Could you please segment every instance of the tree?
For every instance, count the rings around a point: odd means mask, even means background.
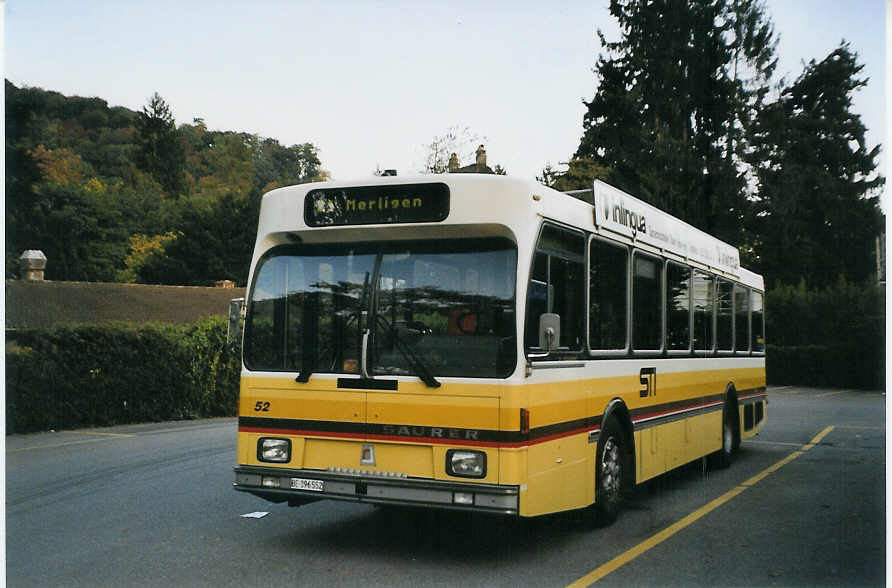
[[[171,231],[162,235],[154,235],[150,237],[144,234],[135,234],[130,237],[130,252],[125,260],[126,269],[118,272],[116,281],[127,283],[135,283],[140,279],[143,268],[152,263],[153,258],[163,257],[165,253],[165,246],[169,243],[176,240],[179,236],[176,232]]]
[[[820,62],[811,61],[797,80],[782,92],[779,99],[762,110],[752,131],[753,150],[750,159],[755,167],[758,184],[758,198],[756,204],[755,233],[761,235],[759,265],[770,284],[795,284],[802,280],[811,288],[843,279],[858,283],[870,277],[875,268],[873,256],[874,238],[881,232],[883,225],[877,190],[885,181],[876,171],[879,146],[868,148],[865,138],[865,128],[859,116],[852,111],[852,94],[869,81],[858,77],[863,68],[847,43],[843,43]]]
[[[325,178],[315,145],[307,143],[284,147],[275,140],[239,132],[208,130],[201,118],[175,129],[170,107],[156,93],[141,112],[107,105],[103,99],[70,97],[37,88],[19,88],[6,81],[6,277],[18,276],[18,256],[26,249],[42,249],[48,256],[47,278],[69,280],[131,280],[160,283],[206,284],[228,276],[244,284],[249,264],[261,194],[274,187]]]
[[[31,239],[29,227],[23,225],[24,220],[29,217],[29,210],[38,198],[36,188],[42,177],[42,171],[33,154],[29,139],[36,134],[37,119],[30,93],[22,92],[6,79],[5,84],[5,126],[6,130],[5,143],[5,243],[6,257],[5,262],[7,279],[18,274],[18,258],[25,249],[35,248],[26,244],[35,242]]]
[[[24,249],[42,249],[48,258],[46,278],[52,280],[98,281],[113,281],[118,267],[122,265],[127,249],[127,235],[122,222],[122,204],[106,191],[92,191],[81,186],[48,184],[40,187],[38,197],[18,210],[17,222],[26,229],[18,236],[20,245]]]
[[[568,168],[563,171],[556,169],[549,164],[542,170],[542,175],[537,177],[537,181],[559,191],[566,191],[590,189],[596,179],[605,179],[609,174],[609,170],[596,163],[590,158],[575,158],[565,164]]]
[[[255,137],[251,148],[254,164],[254,187],[264,192],[267,186],[274,183],[280,186],[291,185],[320,180],[327,178],[327,173],[322,170],[316,147],[309,143],[297,144],[286,147],[280,144],[277,140],[268,138]]]
[[[487,139],[474,133],[467,127],[451,126],[444,134],[434,137],[431,143],[425,146],[425,161],[422,173],[438,174],[448,172],[450,158],[454,153],[459,161],[474,161],[476,148]]]
[[[176,238],[167,240],[163,235],[160,250],[155,250],[134,268],[137,281],[143,283],[191,285],[211,285],[217,280],[230,279],[241,285],[246,284],[252,251],[256,235],[256,222],[249,222],[258,216],[259,200],[239,197],[230,192],[211,202],[186,199],[182,201]]]
[[[138,149],[136,155],[136,162],[139,168],[151,174],[159,183],[167,194],[175,198],[183,194],[185,187],[185,151],[176,128],[173,116],[168,105],[156,91],[138,115],[136,122]]]
[[[763,95],[773,67],[773,32],[757,0],[610,0],[610,11],[620,25],[621,39],[611,43],[598,31],[604,53],[598,59],[595,70],[599,78],[599,86],[587,109],[583,122],[584,134],[574,158],[587,158],[608,172],[606,181],[736,245],[743,241],[743,224],[748,207],[743,171],[739,155],[745,147],[743,130],[748,124],[745,114]]]
[[[79,155],[75,153],[69,148],[63,148],[52,150],[47,149],[41,144],[29,154],[38,162],[44,181],[61,186],[72,185],[83,185],[92,171],[83,161]]]

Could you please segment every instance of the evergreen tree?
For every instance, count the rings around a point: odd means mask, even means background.
[[[865,128],[859,116],[851,110],[853,93],[868,82],[858,76],[862,69],[848,44],[844,43],[820,62],[811,61],[797,80],[783,91],[779,99],[761,112],[752,133],[753,150],[751,158],[756,168],[758,199],[756,205],[756,233],[761,236],[759,267],[772,287],[779,282],[795,284],[803,279],[810,288],[843,279],[856,282],[869,278],[875,269],[873,253],[877,236],[884,226],[876,189],[885,182],[876,170],[879,147],[868,148],[865,138]]]
[[[561,172],[549,164],[542,170],[541,176],[537,176],[537,181],[559,191],[567,191],[591,189],[595,179],[604,179],[609,175],[609,171],[588,158],[574,158],[565,164],[568,168]]]
[[[150,99],[148,105],[144,107],[137,117],[136,126],[138,134],[138,150],[136,156],[136,162],[139,168],[151,174],[159,183],[168,195],[177,198],[185,191],[185,150],[176,128],[174,118],[168,105],[156,91]]]
[[[599,56],[595,70],[600,83],[584,117],[584,135],[575,155],[608,170],[607,181],[712,234],[738,245],[744,240],[743,224],[748,204],[739,153],[745,148],[742,139],[748,122],[746,114],[762,97],[773,67],[773,31],[758,0],[610,0],[610,11],[620,24],[621,40],[609,43],[599,30],[603,53]]]

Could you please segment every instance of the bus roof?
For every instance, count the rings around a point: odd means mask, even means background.
[[[257,242],[269,237],[317,230],[306,222],[304,201],[308,194],[319,197],[315,206],[325,208],[325,194],[351,193],[351,189],[368,188],[353,206],[381,207],[388,204],[373,189],[380,186],[383,194],[402,186],[421,186],[421,192],[426,190],[424,185],[445,184],[453,196],[447,199],[446,215],[440,217],[423,215],[410,221],[395,220],[392,214],[381,213],[381,222],[344,223],[337,226],[324,226],[321,231],[338,230],[339,240],[368,238],[370,228],[394,228],[394,233],[420,235],[434,226],[441,227],[434,233],[446,237],[449,225],[495,224],[507,226],[520,242],[534,239],[540,219],[547,218],[604,236],[643,247],[733,277],[750,286],[763,289],[762,277],[741,268],[737,249],[667,213],[597,179],[591,190],[562,193],[535,182],[512,177],[487,174],[430,174],[414,176],[385,176],[346,181],[310,183],[276,189],[263,196]]]

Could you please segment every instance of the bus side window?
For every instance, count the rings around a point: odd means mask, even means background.
[[[593,238],[590,245],[589,282],[589,345],[592,350],[606,351],[627,350],[628,300],[628,278],[629,252],[625,246]]]
[[[680,351],[686,351],[690,349],[690,309],[691,295],[690,286],[691,268],[671,261],[667,265],[666,274],[667,278],[666,289],[666,345],[669,350]]]
[[[752,291],[751,296],[751,348],[753,352],[760,353],[765,353],[764,315],[763,298],[762,292]]]
[[[639,351],[659,351],[663,349],[662,334],[663,327],[662,320],[663,299],[662,288],[662,259],[636,251],[633,256],[632,309],[632,348]]]
[[[734,292],[735,351],[739,353],[745,353],[749,351],[749,343],[750,339],[749,326],[749,315],[750,311],[749,300],[749,289],[735,284]]]
[[[693,278],[694,332],[694,350],[699,351],[712,351],[714,346],[713,319],[715,304],[715,293],[714,288],[715,280],[713,276],[695,270]]]
[[[534,256],[530,282],[528,288],[527,311],[525,330],[525,344],[528,349],[539,349],[539,316],[545,313],[554,313],[560,316],[560,335],[559,350],[581,351],[584,338],[585,311],[584,306],[585,295],[584,238],[583,234],[546,224],[542,229]]]
[[[549,312],[548,305],[547,260],[547,256],[541,253],[536,253],[535,257],[544,259],[546,270],[544,279],[537,279],[535,270],[528,286],[527,307],[527,315],[525,331],[525,346],[528,348],[534,348],[538,347],[539,339],[538,334],[539,316]],[[534,266],[541,262],[534,261]]]
[[[719,279],[717,289],[717,348],[721,351],[732,351],[734,342],[733,333],[733,284],[727,280]]]

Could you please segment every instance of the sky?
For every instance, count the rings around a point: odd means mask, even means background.
[[[409,1],[331,0],[322,2],[258,0],[254,2],[139,0],[6,0],[4,22],[5,77],[18,86],[39,87],[68,95],[95,96],[138,111],[156,91],[168,102],[179,125],[202,117],[209,128],[259,134],[287,145],[309,142],[317,146],[323,167],[339,180],[368,176],[377,168],[396,168],[401,176],[422,171],[428,144],[454,127],[466,129],[485,143],[489,165],[501,165],[511,175],[534,179],[548,163],[556,167],[574,154],[582,134],[583,100],[591,100],[598,83],[592,70],[600,49],[596,31],[601,29],[610,41],[618,39],[618,30],[607,9],[608,0],[556,2],[519,0],[473,1]],[[778,74],[793,82],[810,59],[821,60],[845,39],[858,54],[870,84],[855,95],[854,108],[868,128],[868,145],[886,144],[886,14],[883,0],[769,0],[766,5],[780,37]],[[462,154],[462,165],[472,163],[470,154]]]

